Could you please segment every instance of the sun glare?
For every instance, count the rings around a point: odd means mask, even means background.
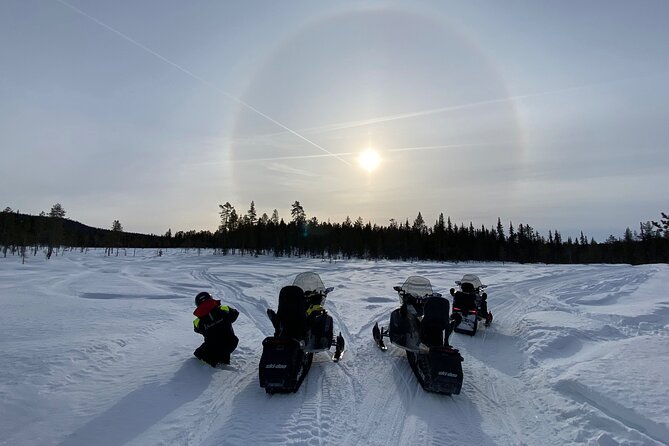
[[[369,172],[373,171],[378,167],[381,162],[381,158],[377,151],[371,149],[367,149],[360,154],[358,158],[358,162],[361,167]]]

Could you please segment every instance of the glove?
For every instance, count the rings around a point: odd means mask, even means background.
[[[458,313],[452,313],[450,317],[451,320],[454,321],[456,326],[460,324],[462,320],[462,316]]]
[[[449,291],[452,296],[454,296],[455,292],[455,289],[454,288],[450,288],[450,290]]]

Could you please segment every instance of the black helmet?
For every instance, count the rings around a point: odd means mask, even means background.
[[[207,300],[212,299],[212,296],[207,292],[201,292],[195,296],[195,302],[196,306],[198,306],[203,302]]]

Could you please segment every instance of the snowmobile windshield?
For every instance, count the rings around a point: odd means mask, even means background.
[[[317,273],[309,272],[305,272],[297,275],[293,283],[294,286],[298,286],[306,293],[312,292],[325,293],[325,287],[320,277]]]
[[[407,294],[409,294],[415,297],[423,297],[428,296],[433,294],[432,286],[428,279],[421,276],[410,276],[404,283],[401,288]]]
[[[471,284],[474,288],[476,290],[486,287],[481,282],[478,276],[477,276],[473,274],[465,274],[460,281],[457,281],[456,284],[461,285],[467,283]]]

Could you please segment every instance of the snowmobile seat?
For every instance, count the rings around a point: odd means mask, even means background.
[[[277,316],[279,328],[279,335],[290,337],[300,340],[305,340],[307,328],[306,303],[304,293],[300,287],[290,285],[282,288],[279,295],[279,302]]]
[[[449,303],[447,299],[436,297],[430,297],[425,300],[424,307],[424,316],[421,325],[421,339],[422,343],[430,347],[437,346],[441,346],[446,345],[444,341],[448,339],[449,319]]]

